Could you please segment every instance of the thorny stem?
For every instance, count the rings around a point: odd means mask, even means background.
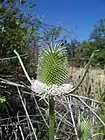
[[[54,140],[55,132],[55,127],[54,129],[55,125],[55,102],[53,97],[51,95],[49,98],[49,140]]]

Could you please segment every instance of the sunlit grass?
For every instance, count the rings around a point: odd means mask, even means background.
[[[93,95],[93,98],[99,100],[99,94],[105,90],[105,73],[103,69],[98,69],[90,68],[89,71],[86,76],[82,84],[78,89],[78,93],[79,95],[88,96],[89,93],[92,98]],[[80,68],[70,67],[69,70],[69,82],[73,82],[75,86],[78,82],[79,82],[82,76],[84,69],[85,68]]]

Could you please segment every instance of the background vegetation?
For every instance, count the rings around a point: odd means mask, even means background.
[[[62,31],[67,30],[53,25],[49,25],[43,22],[43,17],[37,18],[31,14],[32,8],[36,9],[36,3],[29,2],[22,0],[1,0],[0,3],[0,140],[35,140],[29,119],[23,106],[22,102],[23,101],[27,110],[29,116],[32,123],[38,140],[48,140],[48,135],[49,131],[47,121],[48,123],[48,101],[46,101],[37,96],[33,95],[29,87],[30,85],[25,76],[20,65],[16,56],[13,51],[15,48],[20,55],[30,77],[36,79],[36,73],[38,61],[38,57],[42,48],[51,43],[58,44],[62,47],[66,49],[66,54],[68,59],[69,65],[69,77],[68,81],[75,86],[79,83],[83,73],[85,64],[87,63],[92,53],[93,52],[98,49],[100,50],[97,54],[92,61],[91,66],[86,76],[84,81],[78,89],[68,97],[57,99],[55,104],[56,124],[55,126],[56,130],[56,139],[63,140],[67,139],[70,140],[80,139],[91,140],[89,139],[98,140],[105,140],[105,103],[105,83],[104,85],[105,77],[105,18],[99,19],[99,20],[96,26],[95,25],[88,41],[79,42],[78,40],[67,40],[66,38],[62,39],[61,36],[63,36]],[[29,9],[27,14],[23,12],[21,7]],[[102,122],[97,118],[96,113],[102,120]],[[20,92],[22,96],[22,100],[20,98]]]

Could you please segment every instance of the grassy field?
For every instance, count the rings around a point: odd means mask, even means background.
[[[81,96],[89,97],[90,99],[94,99],[98,101],[103,102],[105,98],[105,70],[101,69],[96,69],[90,68],[83,82],[79,88],[77,89],[76,94],[80,95]],[[92,129],[93,133],[93,135],[92,139],[95,140],[104,140],[105,138],[105,136],[102,135],[105,134],[105,128],[101,123],[101,128],[100,126],[100,122],[99,124],[95,118],[95,121],[93,116],[95,115],[91,116],[90,118],[89,111],[87,115],[88,117],[90,122],[91,118],[94,120],[93,122],[91,120],[91,124],[93,125]],[[82,77],[85,70],[84,68],[80,68],[70,67],[69,70],[69,82],[72,82],[74,85],[75,86],[79,83]],[[104,105],[100,107],[96,105],[98,105],[99,104],[95,104],[91,102],[91,103],[88,102],[90,107],[95,109],[96,110],[102,110],[100,111],[96,111],[105,123],[105,115],[104,113],[105,107]],[[84,111],[86,115],[85,109],[84,110]],[[97,131],[96,128],[99,128]],[[85,117],[86,119],[86,116]],[[94,123],[95,122],[97,123]],[[95,127],[96,126],[98,127]]]
[[[96,69],[90,68],[81,86],[79,87],[78,92],[79,95],[88,96],[86,95],[92,96],[96,99],[99,100],[99,95],[100,93],[105,91],[105,71],[101,69]],[[69,70],[69,82],[73,82],[74,86],[78,84],[81,79],[82,76],[85,70],[84,68],[80,68],[70,67]]]

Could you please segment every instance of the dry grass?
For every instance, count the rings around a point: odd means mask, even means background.
[[[101,69],[94,69],[90,68],[89,71],[86,76],[81,86],[79,87],[78,92],[79,95],[94,97],[94,98],[99,100],[99,94],[105,91],[105,71]],[[79,83],[80,80],[83,74],[84,70],[84,68],[78,68],[70,67],[69,70],[69,82],[73,82],[75,86],[78,82]]]

